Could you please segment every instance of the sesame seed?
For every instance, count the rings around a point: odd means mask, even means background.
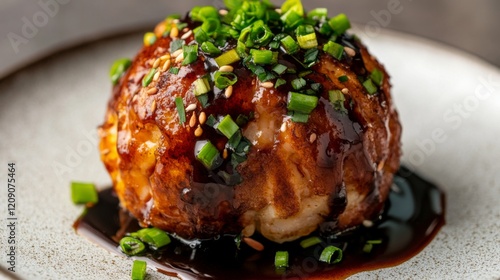
[[[156,107],[156,100],[153,100],[151,104],[151,112],[154,113],[156,109],[157,105]]]
[[[177,27],[173,27],[171,30],[170,35],[171,38],[173,39],[177,37],[178,37],[179,33],[179,31]]]
[[[225,66],[220,67],[219,71],[222,72],[233,72],[234,68],[232,66],[228,65],[223,65]]]
[[[160,57],[160,60],[164,61],[168,59],[170,59],[170,54],[168,53]]]
[[[285,132],[286,131],[287,123],[285,122],[283,122],[280,128],[281,133],[282,132]]]
[[[269,89],[274,87],[274,84],[271,82],[265,82],[261,84],[262,87],[267,88]]]
[[[228,13],[228,11],[224,9],[220,9],[222,10],[219,10],[219,14],[223,16],[227,15]]]
[[[363,220],[362,225],[363,223],[363,226],[368,228],[373,227],[374,224],[373,221],[367,220]]]
[[[197,106],[195,105],[197,104],[191,103],[193,104],[189,104],[186,108],[185,110],[188,112],[193,111],[195,110]]]
[[[231,85],[227,87],[225,91],[225,96],[226,98],[230,98],[233,92],[233,86]]]
[[[185,39],[189,38],[192,34],[193,33],[192,30],[190,30],[188,31],[182,35],[181,39],[185,40]]]
[[[194,133],[196,137],[200,137],[203,133],[203,130],[199,124],[198,126]]]
[[[172,22],[176,24],[180,22],[180,20],[178,19],[174,19]]]
[[[200,124],[204,124],[206,120],[206,114],[205,112],[201,112],[199,116],[199,122]]]
[[[344,50],[348,56],[352,57],[356,55],[356,54],[355,50],[349,47],[344,47]]]
[[[227,159],[228,155],[228,151],[226,147],[223,151],[223,155],[222,153],[223,159]]]
[[[249,246],[257,251],[263,251],[264,249],[264,245],[261,243],[251,238],[247,237],[243,237],[243,241]]]
[[[157,71],[154,76],[153,79],[153,81],[157,81],[158,80],[160,75],[160,71]]]
[[[312,133],[309,138],[309,142],[312,143],[314,143],[316,141],[317,137],[318,136],[314,133]]]
[[[146,91],[147,96],[148,95],[153,95],[157,93],[158,92],[158,88],[154,87],[151,88]]]
[[[385,165],[385,161],[381,161],[378,165],[377,167],[377,171],[381,171],[384,167]]]
[[[197,120],[196,116],[196,112],[193,112],[193,113],[190,119],[189,125],[190,127],[194,127],[196,124],[196,120]]]
[[[180,49],[176,51],[172,54],[172,57],[176,58],[181,54],[183,54],[183,51],[184,50]]]
[[[344,88],[340,91],[344,94],[348,94],[349,92],[350,91],[346,88]]]
[[[182,52],[180,55],[176,57],[175,62],[178,63],[183,61],[184,60],[184,56]]]
[[[152,66],[154,68],[158,68],[158,66],[159,66],[161,61],[160,58],[157,58],[154,62]]]
[[[171,64],[171,62],[169,58],[168,60],[166,60],[162,67],[162,71],[165,71],[169,69]]]

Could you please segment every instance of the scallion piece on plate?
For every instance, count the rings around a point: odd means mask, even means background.
[[[212,170],[220,166],[222,162],[222,159],[219,152],[215,146],[209,141],[198,141],[196,144],[196,153],[195,153],[197,160],[201,162],[207,169]]]
[[[234,49],[233,49],[224,53],[215,59],[216,62],[219,67],[226,65],[228,65],[238,61],[241,59],[236,50]]]
[[[319,259],[320,261],[325,262],[329,264],[333,264],[337,263],[341,261],[343,256],[343,251],[339,248],[331,245],[326,247],[325,247],[322,252]]]
[[[318,43],[315,31],[313,26],[309,25],[300,25],[296,30],[297,42],[298,40],[299,46],[303,49],[309,49],[314,48],[318,46]]]
[[[384,75],[382,71],[376,68],[377,69],[374,69],[370,75],[370,78],[376,85],[381,86],[383,81]]]
[[[219,29],[221,24],[219,20],[220,19],[213,18],[209,18],[205,20],[201,26],[202,30],[209,36],[213,34]]]
[[[182,63],[182,65],[187,65],[192,63],[196,61],[198,57],[198,45],[196,44],[192,44],[194,45],[184,45],[183,48],[183,53],[184,59]]]
[[[330,41],[323,46],[323,50],[338,60],[340,60],[341,59],[344,52],[344,50],[343,46],[337,43]]]
[[[348,79],[349,81],[348,76],[344,75],[339,77],[338,76],[338,80],[343,83],[348,81]]]
[[[272,40],[273,36],[273,34],[268,25],[263,22],[262,20],[257,20],[252,26],[252,28],[250,34],[250,38],[254,46],[262,46],[266,45]]]
[[[300,242],[300,246],[305,249],[318,244],[322,243],[322,240],[318,237],[314,236],[303,240]]]
[[[289,254],[288,251],[277,251],[275,255],[275,267],[278,268],[288,267],[289,258]]]
[[[131,273],[131,279],[134,280],[144,280],[146,276],[147,263],[144,261],[138,260],[134,260]]]
[[[310,115],[308,114],[297,112],[291,112],[291,118],[293,122],[300,123],[307,123]]]
[[[288,67],[282,64],[278,64],[274,66],[272,70],[279,75],[283,74],[287,69]]]
[[[207,79],[208,78],[199,78],[193,83],[194,85],[194,95],[197,96],[208,93],[210,90],[210,85]]]
[[[169,244],[171,242],[170,238],[166,232],[157,228],[145,228],[140,230],[133,234],[131,235],[134,237],[138,238],[142,241],[146,243],[154,249],[158,249],[164,246]]]
[[[296,41],[289,35],[287,36],[281,40],[281,43],[287,54],[295,54],[298,50],[299,52],[300,47]]]
[[[222,53],[221,50],[212,43],[207,41],[208,42],[203,42],[201,46],[202,51],[210,55],[211,56],[216,56],[221,54]]]
[[[73,203],[78,204],[96,204],[98,201],[98,194],[96,190],[95,185],[91,183],[79,182],[71,182],[71,195]]]
[[[330,19],[328,23],[333,30],[336,35],[340,35],[344,33],[351,27],[350,21],[346,15],[342,13]]]
[[[176,107],[178,112],[179,118],[180,123],[183,124],[186,120],[185,110],[183,102],[183,99],[180,97],[176,97],[175,100]]]
[[[298,78],[293,80],[292,79],[291,85],[292,83],[292,87],[296,90],[299,90],[303,88],[306,84],[306,80],[302,78]]]
[[[176,75],[179,73],[180,69],[177,67],[172,67],[169,69],[169,73]]]
[[[287,109],[293,111],[308,114],[310,114],[317,105],[318,101],[318,97],[303,94],[294,92],[289,92],[288,97],[288,102]]]
[[[217,127],[218,130],[229,139],[233,136],[233,134],[237,132],[239,130],[239,126],[233,121],[230,115],[226,115],[220,122],[218,126]]]
[[[334,109],[340,112],[345,113],[347,114],[347,110],[344,105],[345,99],[345,97],[343,93],[339,90],[332,90],[330,91],[329,92],[329,99]]]
[[[220,89],[224,89],[231,85],[233,85],[237,82],[238,78],[233,72],[228,72],[216,71],[214,75],[214,82],[216,87]]]
[[[152,68],[148,73],[143,79],[142,81],[142,85],[143,87],[147,87],[151,82],[157,70],[156,68]]]
[[[127,58],[123,58],[115,61],[112,65],[110,69],[110,73],[109,74],[113,85],[116,85],[121,77],[131,65],[131,60]]]
[[[275,83],[275,88],[277,88],[285,84],[286,84],[286,80],[282,79],[283,78],[278,78]]]
[[[149,46],[153,45],[156,41],[156,35],[152,32],[146,32],[144,35],[143,40],[144,46]]]
[[[145,251],[146,248],[143,242],[137,238],[126,236],[121,239],[119,243],[120,248],[125,255],[133,256],[137,255]]]
[[[382,244],[382,240],[368,240],[363,247],[363,252],[368,253],[370,253],[373,249],[373,245],[375,245]]]
[[[307,18],[317,21],[319,21],[327,18],[328,16],[328,10],[325,8],[315,8],[307,13]]]
[[[206,32],[200,27],[195,28],[193,31],[196,42],[201,43],[207,42],[210,38]]]
[[[170,45],[170,52],[172,53],[182,48],[185,43],[185,41],[181,39],[177,39],[179,40],[173,40]]]
[[[377,92],[377,88],[372,81],[373,80],[367,79],[363,84],[364,87],[371,96]]]
[[[273,64],[277,63],[278,58],[278,54],[277,52],[273,52],[269,50],[263,50],[251,49],[250,53],[252,57],[252,61],[256,64],[265,65]]]

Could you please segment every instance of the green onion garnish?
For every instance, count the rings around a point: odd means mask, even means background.
[[[136,238],[127,236],[122,238],[119,243],[122,252],[130,256],[134,256],[139,254],[145,251],[146,248],[143,242]]]
[[[218,130],[229,139],[233,136],[233,134],[237,132],[239,130],[239,126],[233,121],[230,115],[226,115],[220,122],[218,126],[217,127]]]
[[[294,92],[289,92],[288,97],[288,102],[287,109],[293,111],[308,114],[310,114],[317,105],[318,101],[318,97],[303,94]]]
[[[285,28],[288,30],[293,30],[299,26],[304,22],[304,19],[302,15],[293,10],[290,10],[286,12],[281,16],[281,21],[284,22]]]
[[[218,167],[222,164],[222,159],[219,152],[215,146],[209,141],[205,141],[200,141],[196,143],[196,154],[195,152],[196,157],[207,169],[212,170]],[[202,145],[204,145],[200,148],[198,147]]]
[[[286,66],[282,64],[278,64],[274,66],[272,70],[273,71],[279,75],[283,74],[287,69],[287,66]]]
[[[371,96],[377,92],[377,87],[373,84],[372,80],[369,79],[362,83],[364,87]]]
[[[183,100],[182,97],[176,97],[175,100],[176,107],[178,112],[179,118],[180,123],[183,124],[186,120],[185,109],[183,104]]]
[[[205,20],[201,26],[202,30],[209,36],[216,32],[220,27],[220,22],[218,18],[209,18]]]
[[[179,73],[180,69],[181,68],[176,67],[172,67],[169,69],[169,73],[171,73],[175,75],[177,75]]]
[[[232,150],[235,151],[240,142],[243,136],[240,130],[237,130],[229,139],[227,143],[227,147]]]
[[[279,268],[288,267],[289,256],[288,251],[277,251],[275,255],[275,267]]]
[[[170,238],[167,233],[160,229],[156,228],[144,228],[132,234],[133,237],[138,238],[142,241],[146,243],[155,250],[167,245],[171,242]]]
[[[229,174],[228,172],[222,170],[217,173],[217,175],[221,177],[224,181],[227,186],[234,186],[239,184],[242,182],[242,178],[240,174],[235,171],[233,174]]]
[[[299,90],[305,86],[306,84],[306,80],[302,78],[298,78],[293,80],[292,79],[291,85],[292,83],[292,87],[296,90]]]
[[[198,57],[198,45],[196,44],[192,44],[194,45],[187,45],[189,46],[184,45],[183,47],[183,51],[184,59],[182,65],[187,65],[192,63],[196,61]]]
[[[287,36],[281,40],[281,43],[287,54],[293,54],[299,51],[300,45],[299,47],[298,43],[289,35]]]
[[[345,97],[343,93],[339,90],[333,90],[329,91],[329,99],[334,109],[343,113],[347,114],[348,112],[344,105],[345,99]]]
[[[231,64],[240,60],[240,57],[235,49],[232,49],[223,54],[215,59],[215,61],[219,67]]]
[[[298,40],[299,46],[303,49],[309,49],[314,48],[318,46],[318,44],[315,31],[313,26],[309,25],[300,25],[296,30],[297,42]]]
[[[211,127],[216,128],[218,124],[218,122],[216,118],[215,118],[212,114],[207,117],[206,124],[210,126]]]
[[[193,31],[195,40],[199,43],[203,43],[208,41],[210,38],[206,32],[200,27],[195,28]]]
[[[343,76],[338,77],[338,80],[343,83],[348,81],[349,80],[347,76],[343,75]]]
[[[201,46],[202,51],[210,55],[211,56],[216,56],[221,54],[222,53],[220,49],[216,47],[213,43],[206,41],[208,42],[203,42]]]
[[[300,244],[301,247],[305,249],[306,248],[319,244],[323,242],[319,237],[313,236],[315,237],[310,237],[301,241]]]
[[[343,252],[341,249],[334,246],[326,246],[328,247],[324,248],[320,256],[319,260],[323,262],[325,262],[329,264],[334,264],[339,262],[342,260]],[[332,258],[335,254],[336,256],[333,260]]]
[[[214,19],[212,18],[218,19],[219,15],[217,10],[215,7],[211,6],[205,6],[199,7],[201,6],[194,6],[190,13],[190,16],[193,21],[200,21],[202,22],[208,19]]]
[[[208,78],[199,78],[193,83],[195,88],[194,89],[194,95],[197,96],[208,93],[210,90],[210,85],[207,79]]]
[[[216,87],[220,89],[224,89],[231,85],[233,85],[237,82],[238,78],[233,72],[226,72],[216,71],[214,75],[214,82]]]
[[[121,77],[130,66],[131,64],[131,60],[126,58],[122,58],[115,61],[111,66],[109,74],[113,85],[116,85]]]
[[[157,70],[156,68],[152,68],[148,73],[143,79],[142,81],[142,85],[143,87],[147,87],[151,82],[153,78],[153,77]]]
[[[179,40],[175,40],[171,42],[170,47],[170,52],[172,53],[182,48],[185,43],[185,41],[181,39],[177,39]]]
[[[363,247],[363,252],[368,253],[370,253],[373,249],[373,245],[380,244],[382,244],[382,240],[368,240]]]
[[[298,123],[307,123],[310,115],[308,114],[297,112],[292,112],[288,114],[291,114],[292,121]]]
[[[277,88],[282,85],[286,84],[286,80],[285,80],[281,78],[280,78],[276,80],[275,84],[275,88]]]
[[[156,40],[157,39],[155,34],[152,32],[148,32],[146,33],[145,33],[143,38],[143,42],[145,46],[150,46],[154,44]]]
[[[147,263],[144,261],[138,260],[134,260],[131,273],[131,279],[134,280],[144,280],[146,276]]]
[[[96,204],[98,201],[98,195],[94,184],[90,183],[80,182],[71,182],[71,195],[73,203],[78,204]]]
[[[263,50],[251,49],[250,53],[252,57],[252,61],[256,64],[264,65],[273,64],[277,63],[278,57],[278,52],[273,52],[269,50]]]
[[[328,23],[333,30],[336,35],[340,35],[344,33],[351,27],[350,22],[346,15],[342,13],[330,19]]]
[[[383,81],[384,75],[382,71],[378,69],[374,69],[370,75],[370,78],[376,85],[381,86]]]
[[[267,45],[272,39],[273,38],[273,34],[267,24],[266,24],[261,20],[255,22],[252,26],[252,28],[250,34],[250,38],[254,46],[258,46],[256,47]]]
[[[317,58],[319,53],[319,50],[316,48],[312,48],[308,50],[307,50],[305,54],[304,55],[304,63],[307,67],[311,67],[313,65],[317,62]]]
[[[328,10],[325,8],[315,8],[307,13],[307,18],[310,19],[317,21],[320,21],[325,19],[328,15]]]
[[[330,41],[324,45],[323,50],[338,60],[340,60],[341,59],[344,52],[344,50],[343,46],[337,43]]]

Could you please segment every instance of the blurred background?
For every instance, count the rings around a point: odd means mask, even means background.
[[[51,54],[73,46],[111,36],[152,29],[156,23],[170,13],[184,13],[194,5],[209,5],[222,6],[222,0],[185,0],[181,1],[151,0],[145,1],[135,0],[0,0],[0,79],[21,68]],[[495,65],[500,67],[500,1],[496,0],[354,0],[303,0],[306,9],[317,7],[328,7],[330,16],[343,12],[347,14],[353,23],[357,24],[358,32],[363,32],[369,36],[376,36],[381,28],[387,28],[424,37],[451,45],[473,54]],[[274,0],[280,6],[283,1]]]

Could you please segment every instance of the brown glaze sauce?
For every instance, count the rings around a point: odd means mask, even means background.
[[[161,249],[136,258],[147,260],[150,267],[155,267],[158,271],[170,276],[175,276],[185,279],[342,279],[359,272],[395,266],[408,260],[420,252],[433,238],[445,223],[445,201],[444,194],[440,189],[416,175],[403,166],[396,175],[384,211],[372,227],[361,227],[340,233],[329,234],[320,230],[310,235],[322,237],[323,243],[304,249],[298,244],[303,238],[293,242],[278,244],[266,240],[259,236],[252,236],[264,244],[265,250],[261,252],[255,251],[242,242],[239,251],[235,245],[234,236],[222,236],[209,240],[182,240],[174,235],[170,244]],[[125,256],[118,247],[118,242],[121,237],[140,228],[136,220],[120,209],[118,199],[110,188],[99,192],[99,204],[87,209],[75,223],[74,227],[78,233],[112,252]],[[344,250],[343,260],[337,264],[328,264],[317,261],[322,250],[326,245],[334,245]],[[275,251],[289,251],[289,267],[285,270],[277,270],[274,266]],[[381,244],[375,245],[370,253],[363,252],[363,247],[367,240],[382,240]]]

